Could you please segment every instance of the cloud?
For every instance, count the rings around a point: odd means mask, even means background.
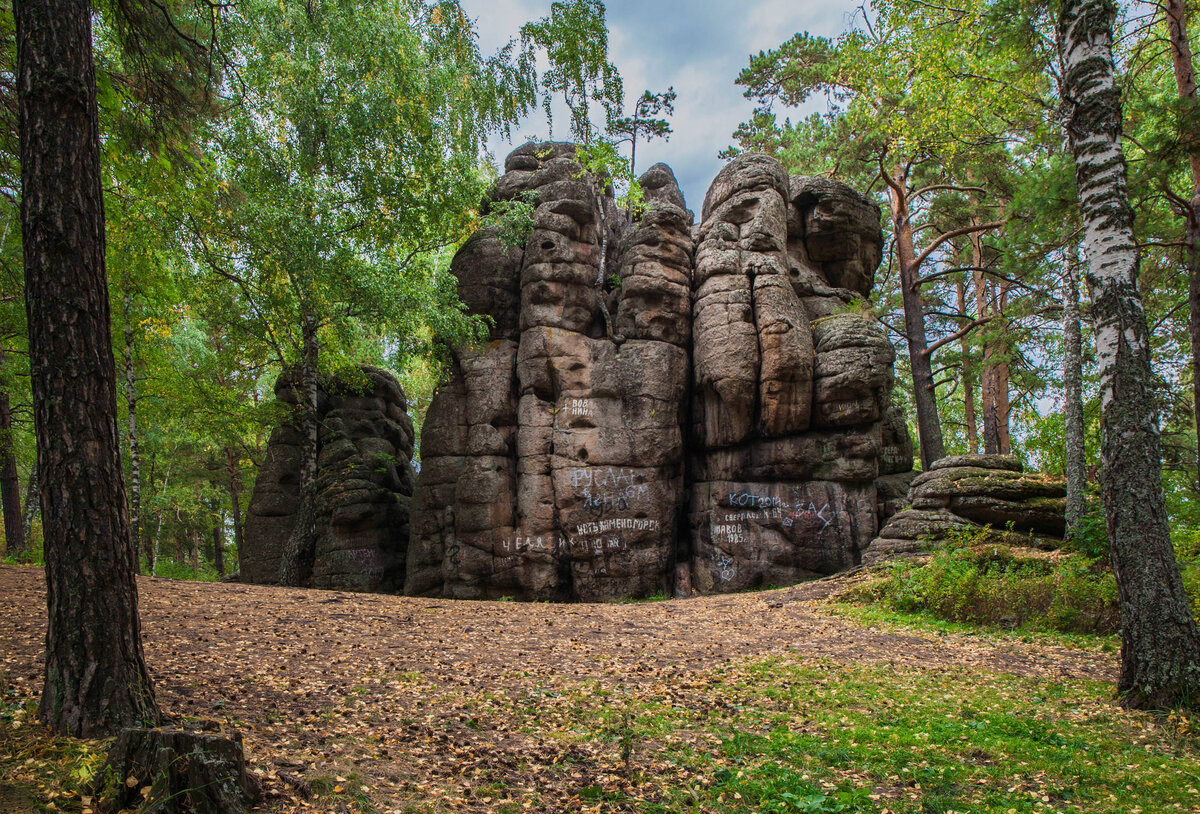
[[[660,160],[673,167],[690,207],[698,210],[708,186],[722,164],[716,153],[730,144],[737,125],[751,116],[753,105],[733,82],[752,54],[777,46],[801,30],[832,37],[849,28],[856,3],[842,0],[612,0],[606,4],[610,35],[610,56],[624,77],[627,102],[637,97],[645,89],[660,91],[673,85],[678,95],[672,120],[674,131],[669,142],[656,141],[638,148],[638,167],[643,169]],[[550,0],[459,0],[469,15],[478,18],[481,42],[486,53],[505,43],[527,21],[549,13]],[[514,131],[514,143],[520,143],[528,133],[547,134],[544,118],[532,117]],[[500,161],[513,145],[494,138],[489,146]],[[566,137],[557,127],[555,137]]]

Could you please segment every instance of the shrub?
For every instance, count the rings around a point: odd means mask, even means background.
[[[905,562],[893,564],[883,579],[844,594],[846,600],[879,602],[902,612],[926,612],[948,621],[1015,628],[1024,627],[1075,633],[1113,633],[1119,626],[1116,584],[1111,574],[1103,566],[1102,562],[1082,555],[1071,555],[1053,560],[1015,556],[1009,548],[997,545],[972,546],[979,538],[970,536],[952,542],[932,555],[924,564]]]

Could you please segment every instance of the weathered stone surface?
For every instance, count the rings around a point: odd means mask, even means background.
[[[721,171],[706,198],[697,228],[668,166],[655,164],[642,178],[647,208],[632,222],[606,198],[596,202],[567,145],[525,145],[510,156],[490,200],[502,200],[532,189],[538,195],[534,229],[522,251],[505,251],[486,233],[461,249],[453,267],[472,312],[490,314],[496,326],[486,349],[458,349],[451,378],[436,396],[424,429],[422,478],[416,492],[406,591],[413,594],[468,598],[607,600],[673,590],[677,595],[792,582],[854,566],[883,520],[902,503],[913,454],[903,415],[888,412],[895,356],[880,326],[853,305],[868,293],[882,245],[878,209],[850,189],[826,179],[789,179],[778,161],[764,156],[740,156]]]
[[[884,420],[893,384],[894,351],[878,323],[847,306],[867,294],[880,254],[879,209],[843,185],[823,179],[787,179],[772,158],[744,155],[721,171],[707,197],[696,252],[692,411],[696,443],[689,458],[694,483],[690,496],[692,590],[707,592],[793,582],[857,565],[867,536],[874,535],[885,510],[897,505],[896,495],[879,496]],[[912,469],[911,443],[902,416],[888,427],[889,475]],[[762,505],[732,506],[728,503],[761,498]]]
[[[911,506],[908,495],[914,475],[912,472],[884,475],[875,480],[877,496],[877,514],[881,525],[891,518]]]
[[[705,593],[731,591],[767,585],[785,585],[858,565],[865,540],[873,536],[877,525],[874,484],[844,484],[823,481],[758,483],[716,481],[693,485],[690,516],[694,553],[691,580],[692,589]]]
[[[880,422],[889,405],[893,386],[895,353],[882,328],[878,323],[847,312],[817,319],[812,326],[816,352],[816,363],[814,371],[814,424],[818,426],[850,426]]]
[[[929,468],[931,472],[941,470],[965,467],[1016,472],[1024,472],[1023,464],[1013,455],[973,453],[969,454],[947,456],[932,463]]]
[[[627,225],[608,197],[596,204],[568,145],[537,145],[514,152],[493,194],[498,200],[531,188],[539,194],[534,229],[519,257],[519,298],[511,303],[491,302],[507,312],[491,314],[497,326],[517,323],[521,331],[511,339],[496,335],[485,351],[456,350],[452,380],[434,398],[438,421],[425,424],[422,479],[417,491],[406,591],[411,594],[457,597],[596,601],[653,594],[671,586],[683,500],[683,432],[691,335],[691,219],[670,169],[658,164],[643,177],[648,205],[640,219]],[[470,261],[502,266],[463,271],[458,278],[494,279],[512,262],[506,254],[475,252]],[[603,236],[609,234],[606,278],[599,281]],[[601,305],[612,315],[611,336]]]
[[[413,429],[403,392],[391,373],[367,366],[322,379],[318,402],[319,442],[316,504],[315,508],[317,533],[310,587],[365,591],[399,591],[403,586],[409,528],[409,503],[416,483],[412,467]],[[278,582],[281,557],[299,509],[300,433],[286,422],[273,432],[247,513],[239,565],[242,581],[270,584]],[[289,377],[283,376],[276,388],[277,397],[285,403],[296,404]]]
[[[894,515],[871,544],[863,561],[871,562],[928,551],[957,530],[967,529],[980,533],[983,527],[991,527],[984,536],[990,542],[1041,548],[1059,547],[1065,528],[1065,481],[1037,473],[1025,473],[1020,462],[1012,456],[971,454],[944,458],[913,479],[908,498],[911,508]]]
[[[801,238],[788,243],[804,250],[798,257],[820,269],[820,276],[829,288],[848,290],[864,298],[869,296],[874,280],[874,274],[882,259],[882,242],[880,238],[880,209],[873,201],[844,184],[822,177],[795,176],[790,179],[789,197],[796,226],[789,225],[789,232]]]
[[[881,427],[881,445],[879,455],[879,474],[883,476],[911,472],[914,464],[914,446],[903,411],[899,407],[892,406],[886,411]]]

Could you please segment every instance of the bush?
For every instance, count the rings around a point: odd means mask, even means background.
[[[219,577],[214,567],[209,562],[201,561],[199,569],[194,569],[187,565],[183,565],[172,559],[160,558],[156,568],[156,576],[164,578],[181,580],[214,582],[218,581]]]
[[[905,562],[893,564],[883,579],[847,593],[845,599],[879,602],[902,612],[926,612],[948,621],[1014,628],[1023,627],[1074,633],[1108,634],[1119,630],[1116,582],[1100,561],[1080,555],[1072,555],[1053,560],[1017,557],[1005,546],[989,545],[973,548],[974,539],[955,541],[931,556],[924,564]]]

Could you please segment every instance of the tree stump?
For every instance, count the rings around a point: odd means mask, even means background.
[[[152,810],[157,814],[234,814],[245,811],[259,799],[260,791],[257,781],[247,771],[240,733],[223,736],[174,730],[136,728],[124,730],[113,745],[94,789],[99,811],[105,814],[125,809]]]

